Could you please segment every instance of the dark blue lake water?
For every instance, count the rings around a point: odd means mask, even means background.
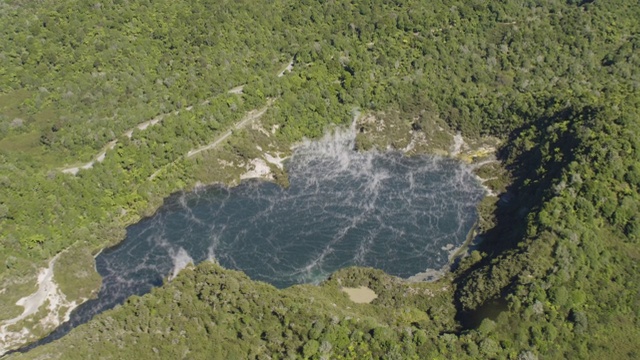
[[[61,337],[74,327],[87,321],[96,314],[122,303],[130,296],[144,294],[173,276],[189,262],[198,263],[207,259],[217,261],[226,268],[242,270],[253,279],[268,282],[278,287],[285,287],[300,283],[319,282],[336,270],[351,265],[371,266],[401,277],[409,277],[430,268],[440,268],[448,263],[449,250],[463,243],[476,218],[476,206],[483,195],[483,190],[468,169],[455,160],[426,156],[409,158],[398,153],[354,152],[352,132],[338,132],[320,141],[301,144],[286,165],[290,179],[290,187],[285,189],[269,182],[247,181],[234,188],[213,186],[171,196],[155,215],[127,228],[127,238],[116,247],[103,251],[96,259],[98,272],[104,277],[99,297],[82,305],[73,312],[70,320],[38,344]]]

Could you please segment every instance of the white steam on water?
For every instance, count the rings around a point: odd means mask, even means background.
[[[170,255],[174,265],[172,273],[169,279],[175,278],[182,269],[186,268],[189,264],[193,264],[194,262],[187,252],[187,251],[182,248],[179,248],[178,252],[173,254],[171,252]]]
[[[450,249],[463,243],[475,219],[475,206],[483,195],[482,189],[468,168],[452,160],[436,157],[420,157],[408,158],[398,153],[354,152],[355,130],[353,126],[349,130],[338,129],[317,141],[307,141],[299,145],[286,165],[290,176],[290,187],[285,190],[272,183],[249,181],[231,189],[219,186],[200,188],[194,192],[177,194],[166,200],[164,206],[153,216],[129,228],[126,241],[114,248],[105,250],[96,260],[98,270],[104,278],[99,298],[80,306],[71,316],[71,321],[44,342],[63,335],[70,329],[89,320],[94,315],[123,302],[128,296],[145,294],[166,279],[171,279],[190,263],[213,260],[225,267],[244,271],[254,279],[269,282],[280,288],[303,282],[319,282],[329,274],[345,266],[358,265],[380,268],[394,275],[408,278],[429,268],[440,268],[447,263]]]

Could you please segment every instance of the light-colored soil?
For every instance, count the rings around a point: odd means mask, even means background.
[[[373,291],[369,287],[361,286],[357,288],[342,287],[341,290],[347,293],[352,301],[356,303],[370,303],[379,296]]]
[[[237,123],[229,130],[221,135],[212,142],[196,149],[190,150],[185,157],[189,158],[201,152],[212,149],[218,146],[232,134],[234,130],[238,130],[243,128],[255,120],[261,117],[268,109],[273,103],[273,99],[270,99],[267,105],[260,109],[256,109],[249,112],[242,120]]]
[[[85,164],[73,166],[61,169],[62,172],[68,174],[77,175],[80,169],[91,169],[96,162],[100,163],[105,159],[108,151],[114,149],[118,142],[118,140],[112,140],[103,147],[93,160]],[[177,116],[180,112],[180,110],[159,115],[154,118],[138,124],[124,132],[123,135],[129,138],[133,137],[133,133],[136,129],[140,130],[144,130],[159,123],[167,116],[172,114]],[[188,111],[193,110],[193,106],[188,106],[183,110]]]
[[[266,106],[248,112],[244,118],[235,124],[227,131],[219,136],[210,143],[191,150],[185,155],[185,158],[190,158],[202,152],[214,149],[224,142],[229,136],[231,136],[234,130],[239,130],[252,123],[263,115],[273,103],[274,99],[269,99]],[[251,162],[249,166],[253,165],[253,169],[247,168],[248,172],[244,174],[242,178],[263,177],[268,178],[271,174],[270,170],[265,172],[265,166],[268,170],[268,166],[263,162]],[[148,180],[153,180],[166,167],[161,167],[149,176]],[[278,158],[272,158],[274,161],[281,160]],[[273,161],[267,160],[271,163]]]
[[[245,85],[241,85],[236,87],[235,87],[229,90],[228,93],[233,94],[242,94]]]
[[[48,267],[41,269],[37,281],[37,288],[35,292],[18,300],[15,304],[24,308],[23,313],[12,319],[3,321],[0,325],[0,356],[13,348],[24,344],[28,341],[34,340],[34,336],[30,330],[24,327],[17,329],[13,326],[33,316],[38,313],[41,308],[46,305],[47,311],[46,315],[41,318],[36,318],[39,322],[38,326],[45,331],[49,331],[57,326],[62,322],[67,321],[72,310],[76,308],[79,304],[74,301],[69,302],[59,288],[53,277],[55,263],[62,253],[58,253],[49,263]],[[64,314],[59,313],[64,309]]]
[[[291,61],[289,63],[277,76],[280,77],[284,76],[287,73],[292,71],[293,69],[294,64],[294,60],[292,58]]]
[[[272,180],[272,175],[271,170],[264,160],[258,158],[250,161],[250,165],[252,168],[248,171],[240,176],[240,179],[262,178],[265,179]]]
[[[155,125],[161,121],[168,114],[162,114],[153,119],[144,122],[137,125],[133,128],[126,131],[124,134],[126,137],[131,138],[135,129],[144,130],[151,126]],[[180,112],[175,112],[175,114],[179,113]]]
[[[455,157],[461,154],[464,145],[465,146],[466,145],[464,139],[460,133],[459,132],[453,137],[454,143],[450,152],[451,156]]]
[[[84,164],[72,166],[60,169],[63,173],[75,175],[82,169],[91,169],[96,162],[102,162],[105,158],[108,150],[112,150],[117,143],[117,140],[113,140],[103,147],[99,153],[95,156],[94,160]],[[180,110],[159,115],[152,119],[140,123],[123,133],[124,136],[131,138],[135,129],[144,130],[151,126],[158,124],[167,116],[172,114],[176,115],[180,113]],[[225,139],[231,135],[232,129],[212,143],[201,148],[190,151],[186,157],[190,157],[198,153],[215,147]],[[266,109],[261,109],[254,113],[249,113],[247,117],[242,122],[235,125],[235,129],[243,128],[249,122],[262,115]],[[277,76],[282,77],[287,73],[292,71],[294,64],[294,60],[292,59],[287,65]],[[241,95],[245,85],[240,85],[229,90],[228,93]],[[183,109],[190,112],[193,108],[193,104]],[[205,100],[200,105],[205,105],[209,104],[210,100]],[[152,179],[156,175],[155,173],[149,178]]]
[[[95,159],[85,164],[77,166],[67,168],[60,170],[64,173],[75,175],[79,172],[80,169],[88,169],[92,168],[95,163],[104,161],[107,151],[111,150],[117,145],[117,140],[113,140],[105,145],[101,151],[96,155]]]
[[[39,333],[48,332],[56,327],[61,323],[68,320],[71,311],[87,299],[79,299],[75,301],[68,301],[54,280],[53,272],[55,263],[60,253],[49,262],[48,268],[41,269],[37,279],[37,288],[35,292],[18,300],[15,304],[24,308],[22,314],[13,318],[0,322],[0,357],[9,350],[19,347],[30,341],[37,340],[33,330],[38,330]],[[243,119],[234,125],[231,129],[220,136],[211,143],[188,152],[185,157],[191,157],[199,153],[217,147],[235,131],[243,128],[262,116],[273,103],[275,99],[270,99],[266,106],[249,112]],[[103,162],[109,151],[116,147],[118,140],[114,139],[105,145],[90,162],[58,169],[64,173],[75,175],[82,169],[91,169],[96,163]],[[191,111],[194,106],[192,105],[180,110],[162,114],[138,124],[124,132],[123,136],[131,138],[135,130],[145,130],[152,126],[161,123],[166,116],[178,114],[182,111]],[[282,159],[278,154],[271,156],[267,154],[263,163],[268,168],[267,162],[282,170]],[[279,74],[278,78],[293,70],[293,59]],[[243,94],[244,85],[240,85],[227,91],[233,94]],[[203,100],[200,105],[208,105],[211,100]],[[152,178],[161,170],[159,170],[150,177]],[[263,170],[264,166],[258,165]],[[31,324],[35,319],[35,325]],[[25,321],[30,323],[25,325]]]

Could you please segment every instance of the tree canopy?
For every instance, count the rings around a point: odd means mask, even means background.
[[[480,230],[484,241],[474,255],[461,260],[457,270],[437,284],[445,290],[432,298],[405,294],[432,291],[430,284],[410,285],[371,271],[350,270],[345,277],[354,284],[388,284],[377,304],[358,306],[348,304],[331,281],[324,288],[296,287],[281,292],[207,263],[187,271],[165,287],[104,314],[60,340],[24,355],[50,352],[65,358],[90,354],[206,357],[399,358],[587,358],[640,356],[639,258],[640,112],[640,9],[634,1],[428,1],[213,1],[105,1],[91,4],[72,0],[35,2],[15,0],[0,3],[0,260],[0,281],[7,292],[0,299],[0,308],[8,319],[21,313],[14,301],[29,293],[24,279],[33,279],[39,267],[62,250],[77,246],[88,269],[92,262],[91,254],[122,239],[125,227],[153,211],[169,193],[191,187],[199,181],[228,180],[228,176],[211,169],[208,157],[185,158],[187,152],[226,132],[248,112],[271,103],[262,123],[273,127],[277,145],[284,149],[304,137],[317,138],[330,126],[348,124],[353,108],[380,114],[398,112],[407,120],[427,113],[468,137],[495,136],[505,140],[498,156],[513,181],[491,211],[491,221]],[[241,131],[224,145],[227,152],[248,160],[254,154],[253,135]],[[93,160],[105,148],[105,158],[73,176],[60,169]],[[60,282],[66,292],[88,297],[73,290],[75,278]],[[136,125],[158,117],[162,122],[140,131]],[[278,74],[293,58],[293,71],[279,78]],[[319,299],[314,307],[304,307],[310,293]],[[244,84],[240,94],[227,91]]]

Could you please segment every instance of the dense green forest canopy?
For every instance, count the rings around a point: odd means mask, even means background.
[[[305,137],[319,137],[330,124],[349,124],[352,109],[381,114],[399,112],[406,121],[440,120],[469,138],[492,135],[505,140],[498,154],[511,179],[507,196],[494,200],[478,230],[485,242],[452,273],[436,284],[406,284],[372,270],[353,269],[338,274],[322,287],[295,287],[281,292],[210,264],[186,271],[165,287],[103,315],[60,340],[25,355],[58,354],[61,358],[100,356],[202,357],[409,358],[640,358],[639,200],[640,172],[640,6],[634,1],[380,1],[100,1],[39,1],[4,1],[0,5],[0,282],[6,290],[0,297],[0,312],[8,319],[21,313],[14,301],[31,292],[38,268],[64,249],[69,256],[56,276],[63,291],[72,299],[88,296],[100,280],[89,271],[95,252],[122,239],[125,227],[154,210],[169,193],[193,186],[196,182],[229,181],[230,177],[211,165],[223,153],[246,159],[256,156],[251,132],[238,131],[221,152],[188,159],[184,155],[226,131],[249,111],[269,105],[263,121],[268,128],[275,124],[277,144],[284,149]],[[371,305],[351,305],[337,289],[339,282],[373,287],[382,295]],[[104,159],[74,176],[60,171],[66,167],[86,163],[115,139],[117,143]],[[137,131],[136,124],[164,115],[160,125]],[[277,74],[293,59],[294,69],[284,77]],[[306,306],[310,293],[317,300],[313,307]],[[244,84],[240,94],[227,91]]]

